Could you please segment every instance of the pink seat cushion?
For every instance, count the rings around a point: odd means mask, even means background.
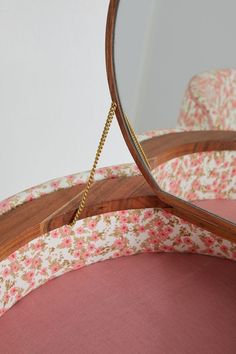
[[[222,199],[216,199],[210,200],[207,199],[205,200],[192,201],[192,203],[199,207],[215,214],[232,222],[236,223],[236,200]]]
[[[20,301],[0,319],[0,353],[5,354],[39,354],[108,353],[146,353],[173,354],[177,353],[236,354],[236,284],[235,280],[236,262],[199,255],[167,254],[144,254],[101,262],[67,274],[49,282]]]

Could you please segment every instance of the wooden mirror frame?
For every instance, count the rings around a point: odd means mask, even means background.
[[[107,18],[106,33],[106,65],[108,82],[112,101],[117,104],[116,116],[125,141],[136,163],[142,174],[160,201],[165,204],[172,213],[182,218],[232,241],[236,242],[236,224],[231,222],[166,192],[161,189],[153,177],[149,168],[145,162],[136,146],[123,111],[117,84],[114,57],[114,47],[115,29],[119,0],[110,0]],[[172,133],[146,140],[142,144],[150,157],[152,167],[156,167],[159,164],[179,156],[198,152],[211,151],[236,150],[236,131],[190,131],[192,132]]]

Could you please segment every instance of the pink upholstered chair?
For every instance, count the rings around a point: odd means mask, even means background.
[[[100,215],[80,220],[72,227],[64,226],[34,239],[0,262],[0,323],[0,353],[25,353],[159,353],[163,354],[176,353],[222,353],[233,354],[236,350],[235,326],[236,322],[236,284],[235,280],[236,264],[236,248],[235,244],[187,222],[161,209],[146,209],[119,211]],[[224,156],[213,153],[207,153],[172,160],[156,171],[156,177],[163,186],[189,200],[223,198],[229,195],[228,183],[220,191],[218,183],[222,185],[226,168],[231,177],[235,177],[235,154],[231,153],[226,165],[222,163]],[[47,182],[11,197],[1,203],[0,213],[4,214],[16,207],[59,189],[85,183],[88,173],[80,173]],[[95,180],[140,174],[135,165],[129,164],[96,170]],[[179,122],[187,128],[195,123],[199,126],[210,124],[207,115],[204,122],[199,112],[192,118],[187,107],[193,106],[185,98]],[[214,177],[213,188],[206,171],[210,163],[218,169]],[[199,82],[203,93],[205,89],[201,77],[191,81],[190,86]],[[196,185],[197,181],[207,187],[202,191],[197,191]],[[211,80],[222,80],[224,72]],[[230,196],[235,199],[235,189]],[[191,99],[188,88],[186,96]],[[202,178],[202,170],[207,175]],[[177,176],[173,184],[173,175]]]

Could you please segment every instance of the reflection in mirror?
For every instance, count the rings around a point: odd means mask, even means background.
[[[194,1],[184,0],[176,2],[168,0],[128,0],[120,0],[117,12],[114,39],[114,62],[119,96],[123,111],[128,118],[140,142],[151,167],[152,173],[161,189],[169,193],[194,204],[236,224],[236,153],[232,147],[233,134],[223,149],[221,142],[226,131],[236,131],[236,52],[234,44],[234,35],[236,31],[235,15],[236,5],[234,0],[221,1],[205,0]],[[209,140],[212,135],[214,142],[207,147],[197,142]]]

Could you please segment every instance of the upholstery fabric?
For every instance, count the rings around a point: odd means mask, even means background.
[[[236,260],[236,245],[168,213],[160,209],[142,209],[140,210],[130,210],[100,215],[78,221],[73,228],[65,226],[37,238],[15,252],[0,263],[0,316],[26,295],[49,280],[71,270],[80,268],[93,263],[107,259],[144,252],[183,252],[204,254]],[[193,154],[172,160],[160,166],[154,171],[157,181],[167,191],[190,201],[209,199],[224,199],[233,203],[236,198],[235,184],[236,172],[236,152],[209,153]],[[22,204],[62,188],[68,188],[74,185],[85,183],[89,172],[85,172],[53,180],[27,190],[0,202],[0,214],[3,214]],[[134,175],[141,173],[134,164],[119,165],[96,170],[95,180]],[[142,135],[140,139],[147,139],[152,136],[182,131],[180,127],[172,130],[150,132]],[[193,121],[196,127],[201,126],[197,114]],[[191,124],[185,119],[184,129],[191,129]],[[206,119],[209,128],[211,123]],[[227,90],[222,91],[226,94]]]
[[[71,272],[50,282],[24,298],[10,311],[0,319],[0,354],[85,354],[89,353],[98,354],[112,353],[117,354],[200,354],[234,354],[236,350],[236,338],[235,334],[236,320],[236,284],[235,279],[236,263],[216,258],[197,255],[163,254],[143,254],[94,264],[77,272]]]
[[[61,189],[65,189],[77,185],[85,184],[89,175],[90,171],[86,171],[54,179],[33,187],[9,197],[0,202],[0,216],[7,212],[25,203],[33,200],[39,198],[44,195],[49,194]],[[133,176],[141,173],[140,172],[135,164],[120,164],[122,165],[111,166],[97,169],[94,177],[96,181],[118,177]]]
[[[212,199],[214,200],[208,199],[205,200],[195,200],[194,199],[193,204],[219,216],[236,224],[236,200]]]
[[[161,189],[182,199],[189,201],[209,199],[229,199],[236,200],[236,151],[214,151],[208,152],[194,153],[190,155],[186,155],[172,159],[158,166],[152,171],[153,175]]]
[[[191,201],[201,199],[236,199],[236,151],[222,151],[220,152],[205,152],[182,156],[171,160],[159,166],[152,171],[160,187],[167,192],[183,199]],[[175,132],[179,132],[189,130],[236,130],[236,70],[232,69],[220,69],[209,71],[196,75],[191,79],[185,92],[178,120],[178,126]],[[151,131],[140,136],[142,140],[168,133],[167,131]]]
[[[144,252],[167,252],[198,253],[236,260],[236,244],[226,240],[191,224],[161,209],[140,209],[114,212],[87,218],[79,221],[72,227],[64,226],[49,233],[38,237],[19,249],[4,260],[0,262],[0,315],[2,315],[18,301],[27,294],[51,279],[59,276],[68,271],[81,268],[87,265],[112,258]]]
[[[236,130],[236,70],[228,68],[230,69],[220,69],[208,71],[194,76],[190,81],[184,96],[178,120],[178,124],[180,128],[184,128],[196,130],[215,130],[219,129],[224,130]]]

